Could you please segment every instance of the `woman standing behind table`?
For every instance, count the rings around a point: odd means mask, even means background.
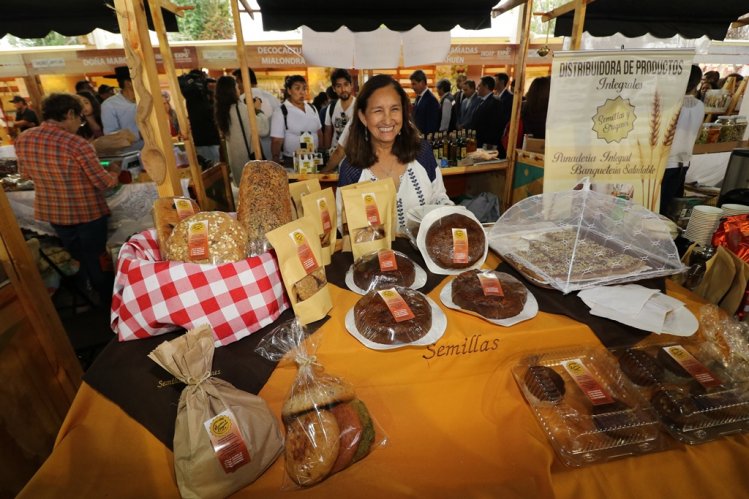
[[[417,129],[410,120],[408,96],[398,82],[388,75],[377,75],[366,82],[356,100],[356,117],[351,123],[349,134],[345,147],[346,157],[341,163],[339,175],[339,187],[355,183],[392,178],[395,184],[397,193],[397,220],[399,228],[406,225],[405,214],[411,208],[428,204],[453,205],[447,195],[440,170],[437,166],[430,145],[421,138]],[[339,214],[342,201],[338,189],[337,200]]]
[[[101,110],[99,101],[90,91],[79,91],[77,94],[81,101],[83,109],[81,116],[82,124],[76,133],[90,141],[103,135],[103,128],[101,118]]]
[[[250,160],[255,158],[251,137],[251,129],[248,117],[248,112],[246,104],[240,101],[236,81],[232,76],[221,76],[216,83],[214,112],[216,124],[226,142],[227,154],[234,184],[239,186],[245,164]],[[259,135],[266,135],[269,130],[269,120],[260,109],[260,102],[256,98],[255,103],[256,121]]]

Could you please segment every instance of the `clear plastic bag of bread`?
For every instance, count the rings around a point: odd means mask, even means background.
[[[344,470],[366,457],[375,448],[386,444],[386,437],[369,412],[364,402],[358,398],[353,387],[341,378],[327,373],[315,356],[320,334],[307,336],[304,327],[295,319],[282,324],[261,340],[255,351],[271,361],[295,362],[298,367],[297,375],[284,402],[281,414],[285,429],[285,467],[287,476],[282,486],[284,490],[315,485],[333,474]]]
[[[202,325],[170,341],[164,341],[147,356],[185,385],[178,404],[173,443],[175,475],[181,498],[217,499],[226,497],[256,480],[277,458],[283,451],[283,443],[276,419],[262,398],[237,388],[225,380],[212,376],[212,367],[215,348],[211,326]]]
[[[250,256],[260,255],[271,249],[265,234],[292,221],[293,217],[291,199],[287,173],[283,167],[271,161],[250,161],[245,164],[239,188],[239,196],[237,212],[237,219],[248,232],[248,249]]]
[[[738,321],[716,305],[706,304],[700,310],[700,335],[706,340],[700,344],[700,349],[713,358],[720,359],[721,363],[729,370],[734,378],[749,383],[749,324]]]
[[[184,219],[177,223],[167,241],[164,257],[168,260],[202,264],[218,264],[235,262],[246,259],[248,255],[247,244],[247,232],[242,225],[227,213],[216,211],[212,212],[199,212]]]

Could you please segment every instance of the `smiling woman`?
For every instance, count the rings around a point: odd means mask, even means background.
[[[418,131],[411,121],[408,97],[398,82],[388,75],[377,75],[366,82],[357,98],[354,119],[351,124],[350,135],[346,143],[346,157],[340,165],[339,186],[361,182],[393,178],[397,191],[397,214],[399,227],[405,227],[405,213],[410,208],[427,204],[452,204],[446,193],[441,174],[428,143],[421,138]]]

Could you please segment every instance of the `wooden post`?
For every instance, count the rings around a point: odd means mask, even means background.
[[[157,185],[158,194],[162,197],[183,196],[175,161],[167,114],[161,102],[160,88],[155,57],[149,36],[146,16],[143,0],[115,0],[115,8],[136,96],[137,105],[136,122],[145,144],[141,152],[141,160],[147,172]]]
[[[516,70],[515,83],[515,89],[510,122],[509,137],[507,149],[507,156],[508,166],[505,177],[505,190],[502,201],[504,211],[512,205],[512,188],[514,176],[515,157],[516,145],[518,133],[523,92],[524,92],[525,69],[530,36],[530,28],[532,12],[532,2],[527,2],[521,6],[522,11],[521,16],[522,21],[521,36],[516,57],[515,66]]]
[[[251,131],[251,136],[252,148],[257,159],[262,159],[262,151],[259,138],[250,79],[247,62],[246,51],[237,0],[230,0],[231,7],[236,37],[236,42],[237,58],[239,62],[243,86]]]
[[[575,0],[575,10],[571,35],[571,50],[579,50],[584,29],[584,21],[586,12],[587,4],[586,0]]]
[[[164,1],[150,0],[149,7],[159,42],[159,47],[168,81],[171,94],[178,120],[180,131],[185,147],[198,204],[205,210],[207,200],[196,150],[191,133],[190,123],[187,114],[185,100],[180,89],[173,57],[166,34],[166,30],[162,10]],[[181,16],[181,9],[174,13]]]
[[[25,84],[29,94],[29,97],[33,104],[32,108],[36,111],[38,117],[41,119],[41,103],[44,93],[38,78],[36,75],[31,74],[23,78]]]

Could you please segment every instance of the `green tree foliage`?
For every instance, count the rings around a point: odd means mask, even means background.
[[[175,4],[195,6],[193,10],[187,10],[182,18],[178,18],[178,24],[181,36],[175,38],[186,40],[215,40],[232,39],[234,35],[233,23],[228,0],[176,0]]]
[[[69,45],[74,45],[80,43],[76,37],[68,37],[52,31],[44,38],[32,38],[28,39],[18,38],[9,34],[7,40],[11,45],[18,47],[56,46]]]
[[[543,22],[540,16],[533,15],[531,21],[531,31],[539,36],[545,36],[548,28],[549,36],[555,36],[553,35],[556,19],[552,20],[548,23]],[[548,12],[566,3],[569,0],[533,0],[532,2],[533,12]]]

